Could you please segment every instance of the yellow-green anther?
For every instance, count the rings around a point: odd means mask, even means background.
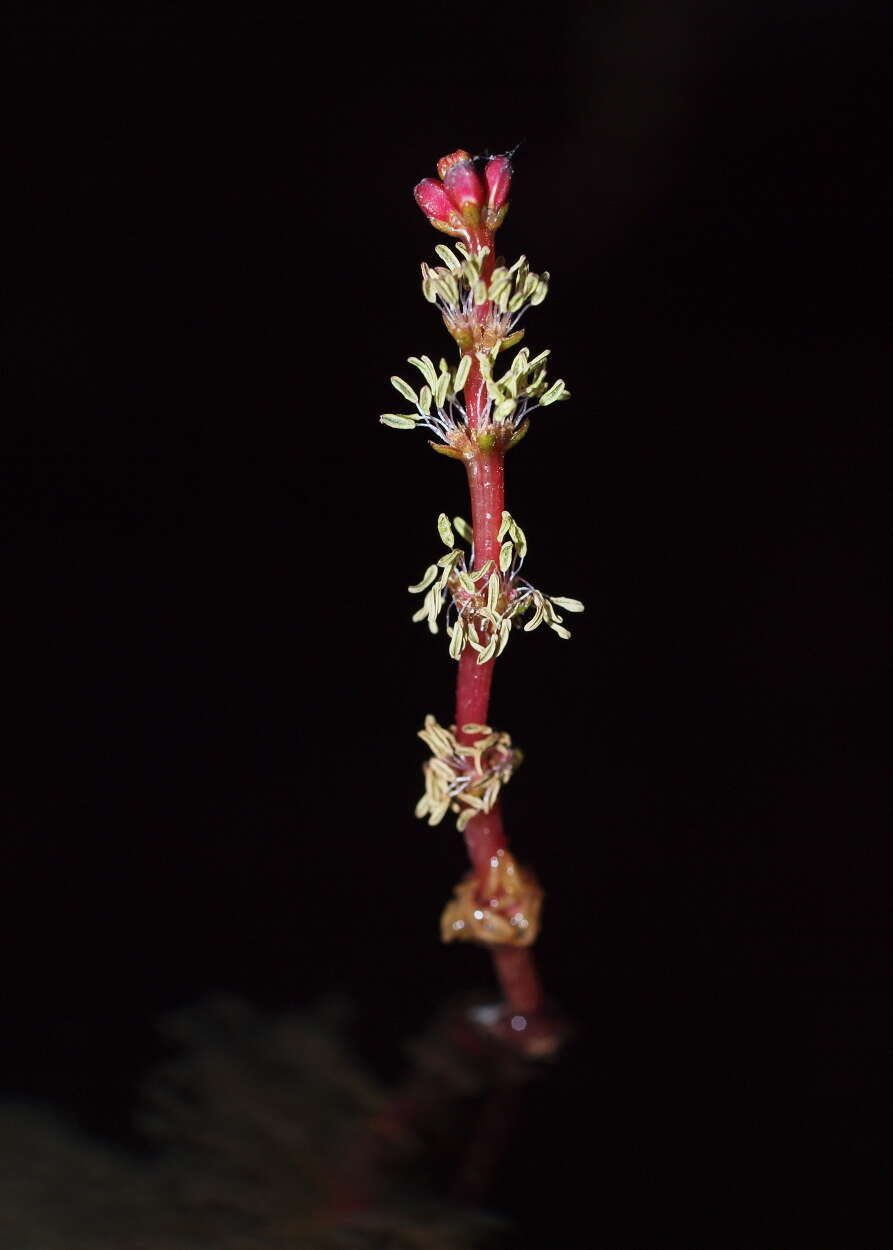
[[[456,370],[454,382],[455,390],[458,391],[462,390],[467,380],[471,365],[471,356],[466,354],[462,357]]]
[[[401,378],[393,375],[390,379],[392,386],[407,400],[414,405],[419,401],[415,391]]]
[[[585,610],[584,604],[580,601],[576,599],[563,597],[551,596],[552,603],[571,612],[581,612]]]
[[[474,583],[470,576],[465,572],[459,571],[457,575],[458,580],[463,589],[468,593],[472,595],[476,593],[476,588]]]
[[[513,523],[513,519],[508,511],[502,510],[502,517],[497,537],[497,540],[501,542],[507,532]]]
[[[559,637],[566,640],[571,637],[571,632],[559,624],[553,623],[550,626]]]
[[[489,612],[495,612],[501,588],[501,581],[499,575],[494,571],[490,576],[488,580],[487,591],[487,608]]]
[[[433,363],[427,355],[420,357],[412,357],[408,358],[408,362],[417,368],[422,374],[432,391],[436,388],[437,376]]]
[[[526,538],[523,531],[519,525],[513,520],[509,531],[511,536],[518,548],[518,553],[520,558],[526,557],[527,547]]]
[[[498,634],[494,633],[491,637],[490,640],[479,654],[476,663],[481,666],[492,658],[498,641]]]
[[[500,546],[499,561],[499,567],[502,572],[506,572],[511,564],[514,553],[514,548],[511,541],[506,541]]]
[[[424,603],[429,613],[434,607],[435,611],[439,611],[441,605],[442,599],[438,586],[430,586],[425,596]]]
[[[480,570],[472,571],[469,575],[474,582],[476,582],[486,575],[493,565],[492,559],[488,559]]]
[[[533,617],[524,626],[524,632],[530,632],[538,627],[544,618],[545,612],[545,605],[541,595],[535,594],[534,601],[536,605]]]
[[[499,629],[499,639],[496,654],[497,657],[501,655],[507,644],[511,630],[510,622],[505,618],[500,622]]]
[[[523,294],[519,292],[510,297],[512,298],[507,301],[506,308],[507,312],[514,312],[518,311],[524,306],[525,298]]]
[[[493,377],[491,360],[486,352],[478,352],[476,355],[479,365],[481,376],[487,386],[488,394],[491,399],[498,397],[499,393],[498,385],[494,381]]]
[[[505,397],[500,384],[492,378],[491,374],[486,380],[486,385],[489,399],[498,403]]]
[[[421,608],[416,611],[411,618],[413,623],[417,623],[428,617],[428,611],[427,602],[424,602]]]
[[[508,399],[516,399],[518,394],[519,384],[519,377],[515,374],[509,372],[500,379],[500,385],[503,389]]]
[[[431,388],[426,384],[421,389],[419,393],[419,407],[425,416],[430,415],[432,395]]]
[[[563,380],[559,379],[547,390],[540,400],[540,406],[546,406],[569,397],[569,393],[564,387]]]
[[[444,406],[450,385],[450,372],[443,372],[439,375],[434,393],[436,407],[441,408]]]
[[[420,582],[407,588],[410,593],[420,593],[429,587],[438,574],[438,568],[436,564],[428,567]]]
[[[488,295],[486,283],[479,279],[474,283],[473,292],[474,302],[477,307],[487,302]]]
[[[419,418],[396,414],[382,414],[380,417],[380,422],[393,428],[402,429],[414,429]]]
[[[460,549],[456,549],[440,559],[437,563],[442,567],[442,573],[439,584],[439,588],[443,589],[447,586],[449,579],[454,570],[454,565],[463,558],[463,554]]]
[[[468,642],[476,651],[480,651],[482,647],[476,628],[472,620],[469,619],[466,625]]]
[[[533,371],[546,360],[551,353],[550,349],[545,349],[535,357],[529,361],[527,367],[529,371]]]
[[[450,248],[444,244],[437,244],[434,249],[437,254],[449,268],[454,270],[460,268],[461,263]]]
[[[451,525],[449,519],[444,512],[438,515],[437,524],[437,528],[439,536],[445,545],[449,548],[454,548],[455,540]]]
[[[458,661],[466,644],[466,639],[464,631],[458,621],[453,628],[449,651],[450,657]]]
[[[493,419],[497,421],[502,421],[513,413],[517,405],[516,400],[510,397],[507,397],[496,405],[493,414]]]
[[[473,532],[471,526],[461,517],[457,516],[453,518],[453,527],[463,540],[469,543],[473,543]]]
[[[535,307],[542,303],[548,294],[548,281],[540,281],[530,298],[530,306]]]

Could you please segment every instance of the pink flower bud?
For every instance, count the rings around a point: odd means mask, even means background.
[[[444,176],[444,189],[452,202],[463,215],[467,207],[480,208],[484,201],[484,188],[471,160],[467,159],[457,162],[449,167]]]
[[[492,249],[492,237],[502,222],[508,209],[507,197],[511,179],[510,155],[491,158],[487,165],[485,186],[469,153],[461,148],[437,161],[437,171],[440,181],[432,178],[423,179],[413,190],[416,201],[433,226],[444,233],[463,240],[466,247],[476,251],[486,246]]]
[[[414,196],[418,205],[428,218],[445,223],[455,216],[455,209],[441,184],[433,179],[425,177],[414,189]]]
[[[511,184],[512,170],[510,159],[508,155],[501,155],[490,158],[484,170],[484,177],[489,195],[488,206],[493,211],[498,210],[507,200]]]

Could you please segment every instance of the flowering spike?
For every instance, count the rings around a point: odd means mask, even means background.
[[[418,390],[395,374],[390,383],[409,407],[406,413],[382,413],[380,421],[397,429],[422,428],[432,433],[432,449],[465,465],[470,487],[472,521],[438,515],[439,552],[409,591],[423,597],[411,620],[447,634],[449,655],[458,666],[455,725],[445,728],[428,715],[420,736],[433,753],[425,768],[425,790],[415,814],[436,826],[452,811],[458,831],[464,832],[474,868],[443,916],[443,939],[470,938],[494,945],[497,965],[508,1001],[506,1020],[532,1022],[553,1051],[562,1038],[542,1013],[543,996],[533,964],[524,948],[515,950],[508,964],[506,947],[527,947],[536,934],[541,892],[506,850],[499,795],[521,760],[509,737],[486,725],[493,661],[502,655],[511,637],[543,626],[563,640],[571,636],[559,612],[581,613],[580,600],[546,595],[522,576],[528,540],[505,507],[504,452],[527,434],[530,413],[568,398],[564,381],[547,378],[548,351],[521,347],[521,318],[547,296],[550,275],[534,272],[524,255],[509,264],[497,254],[493,238],[508,209],[512,182],[512,153],[476,158],[459,148],[437,161],[436,176],[422,179],[413,190],[417,204],[435,228],[453,238],[435,248],[437,263],[421,265],[422,295],[437,309],[452,340],[451,360],[412,355],[407,361],[420,375]],[[527,1042],[521,1048],[527,1054],[536,1053]]]

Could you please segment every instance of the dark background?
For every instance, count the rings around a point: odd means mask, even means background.
[[[542,632],[513,641],[497,673],[493,719],[524,745],[527,761],[505,799],[514,844],[549,889],[540,957],[549,988],[580,1029],[566,1060],[533,1086],[491,1197],[539,1244],[574,1244],[574,1226],[606,1247],[716,1246],[877,1245],[866,1214],[887,1188],[891,1077],[887,468],[888,383],[889,18],[843,3],[621,2],[538,11],[317,13],[315,28],[265,12],[205,16],[179,5],[10,4],[4,52],[8,307],[3,430],[4,841],[3,1086],[56,1104],[91,1128],[126,1140],[134,1087],[162,1049],[153,1027],[158,1014],[222,988],[271,1007],[302,1006],[337,988],[356,1004],[355,1044],[383,1075],[399,1074],[402,1042],[449,996],[490,983],[484,955],[439,945],[436,916],[465,863],[455,830],[414,822],[424,713],[450,720],[454,668],[404,592],[438,550],[436,513],[465,512],[462,473],[415,437],[378,426],[408,354],[445,354],[450,342],[418,290],[418,265],[439,241],[412,202],[411,188],[446,151],[521,148],[501,248],[553,273],[549,300],[525,320],[532,351],[548,345],[574,399],[542,412],[509,463],[509,505],[529,533],[531,580],[588,604],[567,645]]]

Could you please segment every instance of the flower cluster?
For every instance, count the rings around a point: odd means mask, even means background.
[[[462,832],[470,819],[479,812],[490,812],[499,796],[502,786],[508,782],[521,761],[521,752],[513,747],[509,734],[493,731],[488,725],[463,725],[463,732],[481,735],[470,745],[460,744],[455,735],[455,725],[448,729],[438,724],[433,716],[428,715],[419,736],[432,751],[432,759],[424,764],[425,792],[414,810],[418,818],[428,817],[428,825],[438,825],[449,810],[458,814],[457,827]]]
[[[408,588],[411,593],[426,592],[422,607],[413,615],[413,621],[427,620],[431,633],[438,632],[437,618],[446,603],[452,620],[447,624],[452,659],[458,659],[467,645],[477,652],[477,664],[483,664],[503,653],[512,629],[521,626],[528,633],[544,622],[563,639],[571,637],[557,609],[580,613],[585,607],[578,599],[544,595],[519,575],[527,550],[527,539],[522,529],[508,512],[504,510],[498,537],[501,543],[497,570],[490,559],[478,570],[473,569],[473,531],[461,517],[454,518],[452,524],[443,512],[438,519],[438,533],[449,552],[428,568],[420,582]],[[470,555],[455,545],[454,528],[472,548]],[[532,613],[525,623],[521,619],[528,613]]]
[[[446,264],[436,267],[422,266],[424,296],[440,308],[445,324],[464,354],[453,369],[442,359],[438,371],[428,356],[407,358],[422,374],[423,384],[418,392],[400,377],[391,377],[392,386],[416,409],[411,413],[387,413],[379,417],[382,423],[399,429],[428,428],[444,442],[431,444],[437,450],[458,457],[497,445],[507,449],[517,443],[526,431],[530,412],[570,397],[562,378],[549,385],[546,379],[547,348],[531,359],[527,348],[521,348],[501,377],[495,378],[493,363],[499,353],[519,343],[524,331],[515,329],[525,310],[542,302],[548,290],[549,273],[539,275],[530,270],[524,255],[510,267],[499,264],[486,280],[482,275],[489,248],[473,255],[460,245],[463,261],[445,244],[435,249]],[[466,410],[461,397],[475,359],[486,388],[486,400],[478,420],[474,440],[468,436]]]
[[[475,248],[484,244],[490,239],[507,214],[512,171],[510,155],[493,156],[486,161],[481,179],[470,153],[460,149],[440,160],[437,165],[438,180],[425,178],[413,189],[416,201],[434,227],[450,235],[464,239],[467,244]]]
[[[513,332],[525,309],[542,304],[548,292],[549,273],[540,275],[531,271],[523,254],[510,268],[501,263],[491,266],[487,278],[482,275],[491,250],[486,246],[476,253],[471,253],[460,242],[455,249],[463,259],[443,243],[434,249],[445,265],[432,267],[422,262],[422,291],[425,298],[439,307],[447,329],[462,350],[491,351],[505,350],[520,341],[522,334]]]
[[[519,865],[508,851],[501,849],[491,858],[486,880],[482,884],[473,873],[465,877],[455,889],[453,898],[444,909],[441,919],[442,941],[467,940],[487,945],[529,946],[537,937],[543,894],[533,874]]]

